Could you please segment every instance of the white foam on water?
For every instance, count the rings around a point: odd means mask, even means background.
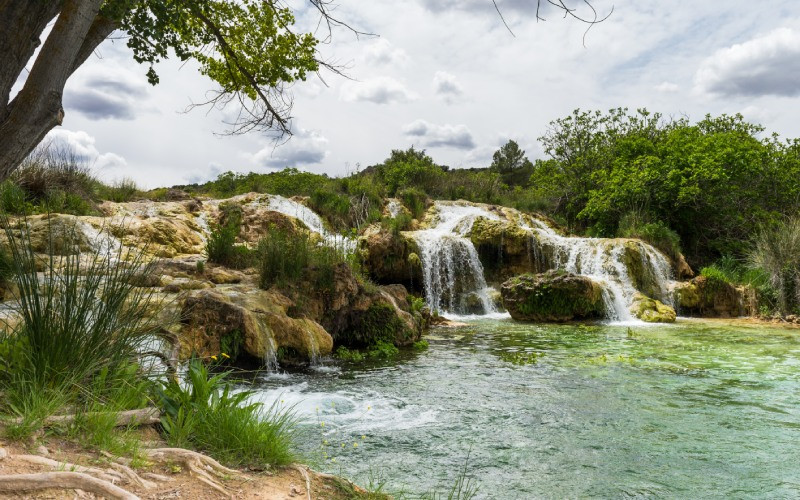
[[[264,403],[266,407],[276,403],[282,408],[291,408],[305,424],[324,424],[325,432],[330,433],[340,430],[357,433],[383,432],[387,431],[412,429],[431,424],[436,422],[437,410],[427,409],[398,400],[385,397],[375,393],[355,393],[347,391],[323,392],[308,391],[308,384],[304,382],[291,386],[262,391],[253,395],[253,400]]]

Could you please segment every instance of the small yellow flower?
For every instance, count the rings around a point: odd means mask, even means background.
[[[221,352],[221,356],[227,359],[231,358],[230,357],[229,355],[223,352],[222,354]]]
[[[325,423],[324,422],[320,422],[320,426],[323,427],[325,426]]]
[[[213,361],[217,361],[217,357],[216,355],[212,355],[211,358]]]
[[[367,437],[364,435],[362,435],[361,438],[363,440]]]
[[[367,409],[368,411],[371,410],[371,406],[367,406]]]
[[[341,443],[341,448],[344,448],[345,446],[345,444],[343,443]]]
[[[357,448],[358,447],[358,443],[356,442],[353,443],[353,448]]]

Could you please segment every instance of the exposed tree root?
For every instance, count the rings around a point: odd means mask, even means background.
[[[226,495],[230,495],[227,491],[210,473],[212,473],[219,477],[232,476],[240,476],[239,472],[225,467],[210,457],[194,451],[178,448],[158,448],[145,451],[145,455],[149,458],[155,461],[165,461],[181,463],[199,480],[210,487]]]
[[[131,500],[139,498],[116,484],[130,484],[146,490],[157,488],[156,482],[169,482],[170,478],[162,475],[150,473],[139,474],[129,466],[130,461],[123,458],[103,454],[113,460],[107,468],[87,466],[66,462],[62,462],[38,455],[11,455],[4,449],[0,447],[0,460],[11,458],[31,464],[55,469],[51,472],[0,476],[0,492],[17,492],[47,489],[78,489],[115,499]],[[220,493],[230,497],[230,494],[219,481],[220,478],[237,477],[241,475],[238,471],[225,467],[212,458],[200,453],[180,448],[157,448],[143,451],[144,455],[154,462],[163,463],[167,462],[181,464],[200,482]],[[310,499],[310,479],[307,472],[298,466],[306,481]]]
[[[112,499],[119,500],[139,500],[139,497],[107,481],[93,477],[81,472],[44,472],[46,473],[24,474],[0,476],[0,492],[7,493],[17,493],[21,491],[30,491],[46,489],[78,489],[86,491]]]
[[[306,486],[307,499],[312,500],[311,491],[311,480],[307,470],[303,465],[299,464],[293,464],[293,468],[299,471],[305,480]]]

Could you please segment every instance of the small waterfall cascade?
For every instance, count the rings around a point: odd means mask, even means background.
[[[277,347],[275,341],[271,335],[267,339],[266,351],[264,354],[264,364],[265,368],[268,373],[275,373],[278,371],[279,367],[277,356]]]
[[[321,217],[312,210],[304,205],[293,200],[277,195],[269,195],[267,207],[271,210],[296,218],[301,221],[313,232],[320,234],[327,245],[341,249],[348,253],[354,252],[356,247],[356,241],[352,238],[330,232],[325,228]]]
[[[401,212],[403,208],[402,203],[397,199],[392,198],[387,200],[386,209],[392,218],[396,218]]]
[[[621,239],[574,237],[564,237],[540,220],[530,217],[520,217],[520,227],[530,231],[537,243],[533,252],[540,256],[543,252],[541,247],[550,247],[552,251],[551,268],[564,270],[576,274],[586,276],[599,283],[604,287],[603,297],[609,319],[615,321],[635,321],[629,309],[638,291],[626,265],[626,245],[635,245],[637,252],[641,257],[642,274],[651,282],[655,298],[672,306],[672,295],[669,290],[672,279],[672,272],[668,260],[653,247],[641,241]]]
[[[467,236],[476,218],[483,217],[499,221],[500,217],[479,206],[455,203],[435,202],[436,216],[431,227],[410,233],[419,246],[423,272],[423,286],[428,307],[435,312],[457,314],[481,313],[486,314],[497,312],[493,302],[489,295],[490,290],[485,280],[483,269],[476,249]]]

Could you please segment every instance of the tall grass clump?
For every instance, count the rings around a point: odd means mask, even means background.
[[[320,244],[316,238],[304,232],[296,232],[277,227],[271,227],[259,243],[257,253],[260,269],[260,288],[267,289],[273,285],[285,286],[307,277],[312,277],[321,290],[328,290],[333,286],[336,268],[344,264],[355,267],[353,260],[349,258],[344,249]]]
[[[94,379],[104,372],[107,380],[116,379],[118,374],[139,368],[140,354],[156,333],[157,325],[147,318],[152,317],[152,289],[136,288],[137,277],[152,271],[152,264],[146,262],[141,254],[128,254],[101,244],[89,253],[55,256],[53,250],[56,244],[50,231],[49,257],[42,263],[32,250],[27,231],[27,221],[20,221],[14,228],[7,219],[2,221],[8,242],[8,253],[11,258],[9,278],[13,283],[13,309],[18,321],[0,332],[0,412],[20,415],[34,428],[38,420],[66,406],[77,407],[88,399],[102,397],[102,391],[86,391]],[[70,235],[59,235],[65,238],[76,237],[79,230],[76,226]],[[45,271],[36,273],[43,265]],[[111,386],[104,383],[99,388]]]
[[[212,225],[210,233],[206,243],[206,252],[209,262],[220,264],[232,268],[246,268],[253,264],[252,253],[246,245],[235,243],[241,229],[242,215],[241,206],[234,204],[224,204],[220,206],[221,213],[219,222]]]
[[[166,439],[173,446],[189,446],[208,453],[228,464],[239,466],[280,466],[292,463],[295,457],[291,449],[295,418],[291,410],[280,410],[276,404],[266,408],[260,403],[249,402],[254,392],[249,391],[237,391],[228,380],[229,372],[211,376],[203,363],[195,359],[189,362],[184,385],[174,380],[162,384],[159,394],[159,401],[163,412],[162,427]]]
[[[46,211],[84,215],[94,212],[93,198],[98,181],[93,177],[85,159],[68,146],[50,142],[37,147],[12,174],[9,180],[17,189],[4,186],[2,198],[4,207],[8,213],[24,213],[29,210],[41,212]]]
[[[98,194],[100,198],[114,202],[119,203],[129,202],[142,194],[135,181],[129,178],[124,178],[121,180],[117,181],[110,185],[101,185],[98,190]]]
[[[775,291],[779,311],[784,314],[792,312],[800,307],[800,216],[793,216],[786,219],[780,223],[770,227],[762,227],[755,237],[753,247],[749,254],[749,258],[752,265],[761,269],[768,275],[771,284]]]
[[[428,198],[426,193],[420,189],[416,188],[406,188],[397,192],[397,196],[415,219],[421,219],[425,212],[427,199]]]

